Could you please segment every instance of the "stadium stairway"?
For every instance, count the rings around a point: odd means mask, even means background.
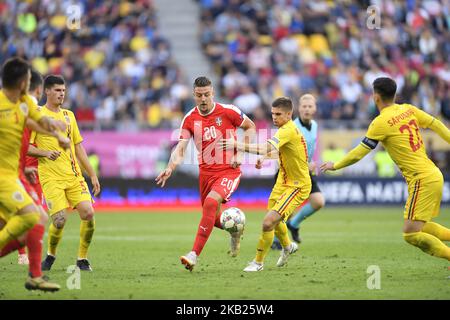
[[[161,0],[155,0],[154,5],[156,9],[158,21],[158,25],[162,36],[164,36],[170,41],[172,49],[171,51],[175,60],[179,65],[186,78],[189,83],[193,83],[194,79],[201,75],[209,76],[215,86],[219,85],[218,79],[214,73],[209,62],[202,52],[198,38],[200,7],[195,1],[191,0],[176,1],[176,6],[173,1]]]

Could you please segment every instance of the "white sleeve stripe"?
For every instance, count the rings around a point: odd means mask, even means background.
[[[180,127],[180,131],[182,130],[184,123],[187,117],[191,115],[191,114],[195,109],[195,107],[192,109],[186,114],[182,120]]]
[[[242,127],[243,124],[246,119],[247,118],[249,118],[244,114],[243,120],[242,121],[238,127]]]
[[[240,115],[238,116],[244,117],[245,115],[239,108],[231,104],[223,104],[222,106],[227,109],[235,111],[235,112]]]

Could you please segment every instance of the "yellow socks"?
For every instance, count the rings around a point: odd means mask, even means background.
[[[92,239],[95,228],[95,221],[93,220],[81,220],[80,227],[80,240],[78,254],[78,259],[86,259],[87,257],[87,252]]]
[[[29,213],[20,215],[15,215],[11,217],[5,226],[0,232],[0,249],[1,249],[12,240],[17,238],[30,229],[39,221],[39,214],[40,213],[36,212]]]
[[[80,240],[78,254],[78,259],[87,259],[87,252],[92,239],[95,227],[95,220],[81,220],[80,225]],[[62,237],[63,232],[64,228],[58,229],[52,224],[50,224],[48,235],[49,233],[48,242],[48,254],[56,256],[56,250],[59,243]]]
[[[450,229],[448,229],[436,223],[432,222],[429,222],[425,223],[421,231],[432,235],[436,237],[442,241],[450,241]]]
[[[281,244],[283,248],[285,248],[289,246],[291,242],[288,235],[288,230],[286,224],[287,223],[281,222],[275,227],[275,234],[280,241]]]
[[[64,229],[63,228],[59,229],[55,227],[53,223],[51,223],[48,232],[48,254],[53,255],[51,256],[56,256],[56,250],[59,243],[62,237],[62,234]]]
[[[274,230],[273,230],[265,232],[263,231],[261,235],[258,243],[256,255],[255,260],[258,263],[263,263],[265,257],[270,249],[271,246],[274,238]]]
[[[403,236],[406,242],[419,248],[423,251],[433,256],[444,258],[450,261],[450,248],[448,247],[436,237],[430,234],[423,232],[416,232],[412,233],[404,233]]]

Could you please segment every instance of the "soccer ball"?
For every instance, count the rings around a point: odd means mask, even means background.
[[[244,213],[238,208],[234,207],[224,210],[220,218],[220,222],[223,229],[231,233],[238,232],[236,231],[241,231],[244,229],[246,218]]]

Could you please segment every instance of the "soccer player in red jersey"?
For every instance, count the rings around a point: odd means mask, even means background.
[[[220,220],[221,204],[226,203],[239,184],[241,175],[239,156],[235,150],[222,150],[216,143],[223,138],[236,138],[236,128],[243,128],[247,140],[255,129],[254,123],[236,107],[232,105],[221,104],[214,101],[214,91],[211,81],[207,78],[202,76],[197,78],[194,83],[194,96],[196,107],[187,113],[182,122],[178,145],[172,153],[166,169],[160,173],[156,179],[158,185],[164,186],[167,180],[175,169],[181,162],[184,156],[189,141],[192,137],[199,153],[198,157],[199,163],[199,186],[203,211],[192,251],[180,258],[181,262],[188,270],[192,271],[202,250],[210,235],[214,226],[221,228]],[[242,232],[231,233],[231,256],[236,257],[239,251]]]

